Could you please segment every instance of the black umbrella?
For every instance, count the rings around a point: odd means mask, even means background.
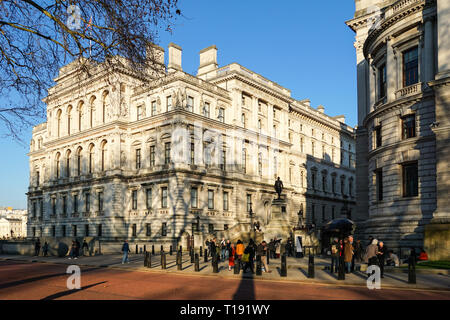
[[[323,232],[335,233],[352,234],[355,228],[355,224],[352,220],[345,218],[339,218],[330,221],[324,225],[323,229]]]

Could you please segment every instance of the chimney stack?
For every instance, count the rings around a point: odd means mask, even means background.
[[[177,71],[182,71],[181,61],[182,57],[182,48],[174,43],[170,43],[168,47],[169,47],[169,55],[168,72],[171,73]]]
[[[206,48],[200,51],[200,64],[198,70],[197,76],[199,76],[206,73],[216,69],[218,68],[217,59],[217,47],[214,45],[211,46]]]

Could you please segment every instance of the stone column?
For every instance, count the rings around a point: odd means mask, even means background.
[[[448,36],[450,33],[450,1],[442,0],[437,0],[437,32],[438,58],[438,63],[437,68],[438,74],[435,79],[438,79],[450,76],[450,67],[449,63],[450,59],[450,43],[448,40]]]
[[[425,22],[424,33],[424,68],[425,72],[423,80],[425,82],[430,81],[434,79],[434,61],[435,57],[433,47],[433,23],[431,19],[427,19]]]
[[[392,41],[390,37],[389,37],[386,42],[387,54],[386,58],[387,92],[387,101],[390,102],[395,100],[395,93],[397,89],[396,84],[396,79],[397,75],[396,68],[396,61],[394,53],[392,46]]]

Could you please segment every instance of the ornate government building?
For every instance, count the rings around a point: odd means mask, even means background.
[[[356,214],[360,232],[382,239],[391,248],[425,248],[431,259],[449,259],[450,237],[450,88],[450,23],[450,0],[401,0],[397,1],[355,0],[356,10],[354,18],[346,23],[356,32],[356,41],[358,100],[358,124],[356,132],[357,149],[356,170]]]
[[[323,105],[312,109],[309,100],[298,101],[292,98],[289,90],[236,63],[219,68],[217,62],[217,48],[213,46],[200,51],[200,65],[196,76],[185,73],[181,66],[182,48],[170,43],[168,62],[162,75],[147,79],[137,77],[125,67],[112,69],[101,63],[85,60],[77,60],[62,68],[44,101],[47,105],[47,121],[34,127],[30,150],[30,184],[28,194],[28,237],[96,237],[105,241],[118,241],[127,238],[135,242],[153,241],[163,243],[173,243],[195,234],[223,236],[234,239],[249,231],[254,222],[258,222],[263,233],[271,218],[271,204],[276,195],[273,185],[278,175],[284,183],[283,196],[287,203],[283,218],[290,229],[310,224],[318,226],[343,214],[353,216],[355,203],[355,149],[354,130],[345,124],[344,116],[331,117],[325,114]],[[80,62],[90,69],[90,77],[80,74]],[[164,49],[156,47],[160,63],[164,64]]]

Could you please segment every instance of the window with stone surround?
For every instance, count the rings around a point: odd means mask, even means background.
[[[162,187],[161,190],[161,208],[167,208],[167,187]]]
[[[205,101],[203,108],[203,116],[207,117],[208,119],[210,116],[210,103],[206,102]]]
[[[229,193],[226,191],[224,191],[223,194],[223,209],[224,211],[228,211],[229,209]]]
[[[132,208],[133,210],[137,210],[137,190],[132,190]]]
[[[416,125],[415,114],[412,114],[404,116],[401,118],[402,126],[402,139],[406,139],[411,138],[416,136]]]
[[[191,189],[191,208],[198,208],[198,188],[194,187],[192,188]]]
[[[146,225],[146,236],[151,236],[151,225],[152,224],[148,223]]]
[[[141,149],[136,149],[135,152],[136,160],[135,158],[136,162],[136,169],[140,169],[141,167]]]
[[[406,87],[418,83],[418,47],[416,46],[403,52],[403,87]]]
[[[134,224],[132,226],[132,237],[136,237],[137,235],[137,226],[138,225]]]
[[[157,111],[157,103],[156,101],[152,101],[151,106],[151,114],[152,116],[156,115]]]
[[[403,197],[413,197],[418,196],[418,163],[416,162],[412,162],[410,163],[402,164],[402,170],[403,192]]]
[[[170,164],[171,160],[170,156],[171,148],[171,143],[169,142],[165,142],[165,164]]]
[[[193,112],[194,104],[194,98],[190,96],[188,96],[187,100],[187,104],[186,106],[188,111]]]
[[[382,146],[382,129],[381,122],[379,125],[374,128],[373,133],[375,137],[374,136],[375,147],[374,149]]]
[[[155,165],[155,146],[153,145],[154,146],[150,146],[150,167],[154,167]]]
[[[89,212],[90,210],[90,193],[85,193],[85,212]]]
[[[146,197],[146,207],[147,209],[151,209],[152,207],[152,190],[151,188],[147,188],[145,189]]]
[[[387,86],[386,75],[386,65],[384,62],[378,69],[378,99],[384,98],[386,95]]]
[[[171,96],[167,96],[169,97],[166,97],[166,110],[167,112],[172,110],[172,100]]]
[[[214,191],[212,190],[208,190],[208,209],[214,209]]]

